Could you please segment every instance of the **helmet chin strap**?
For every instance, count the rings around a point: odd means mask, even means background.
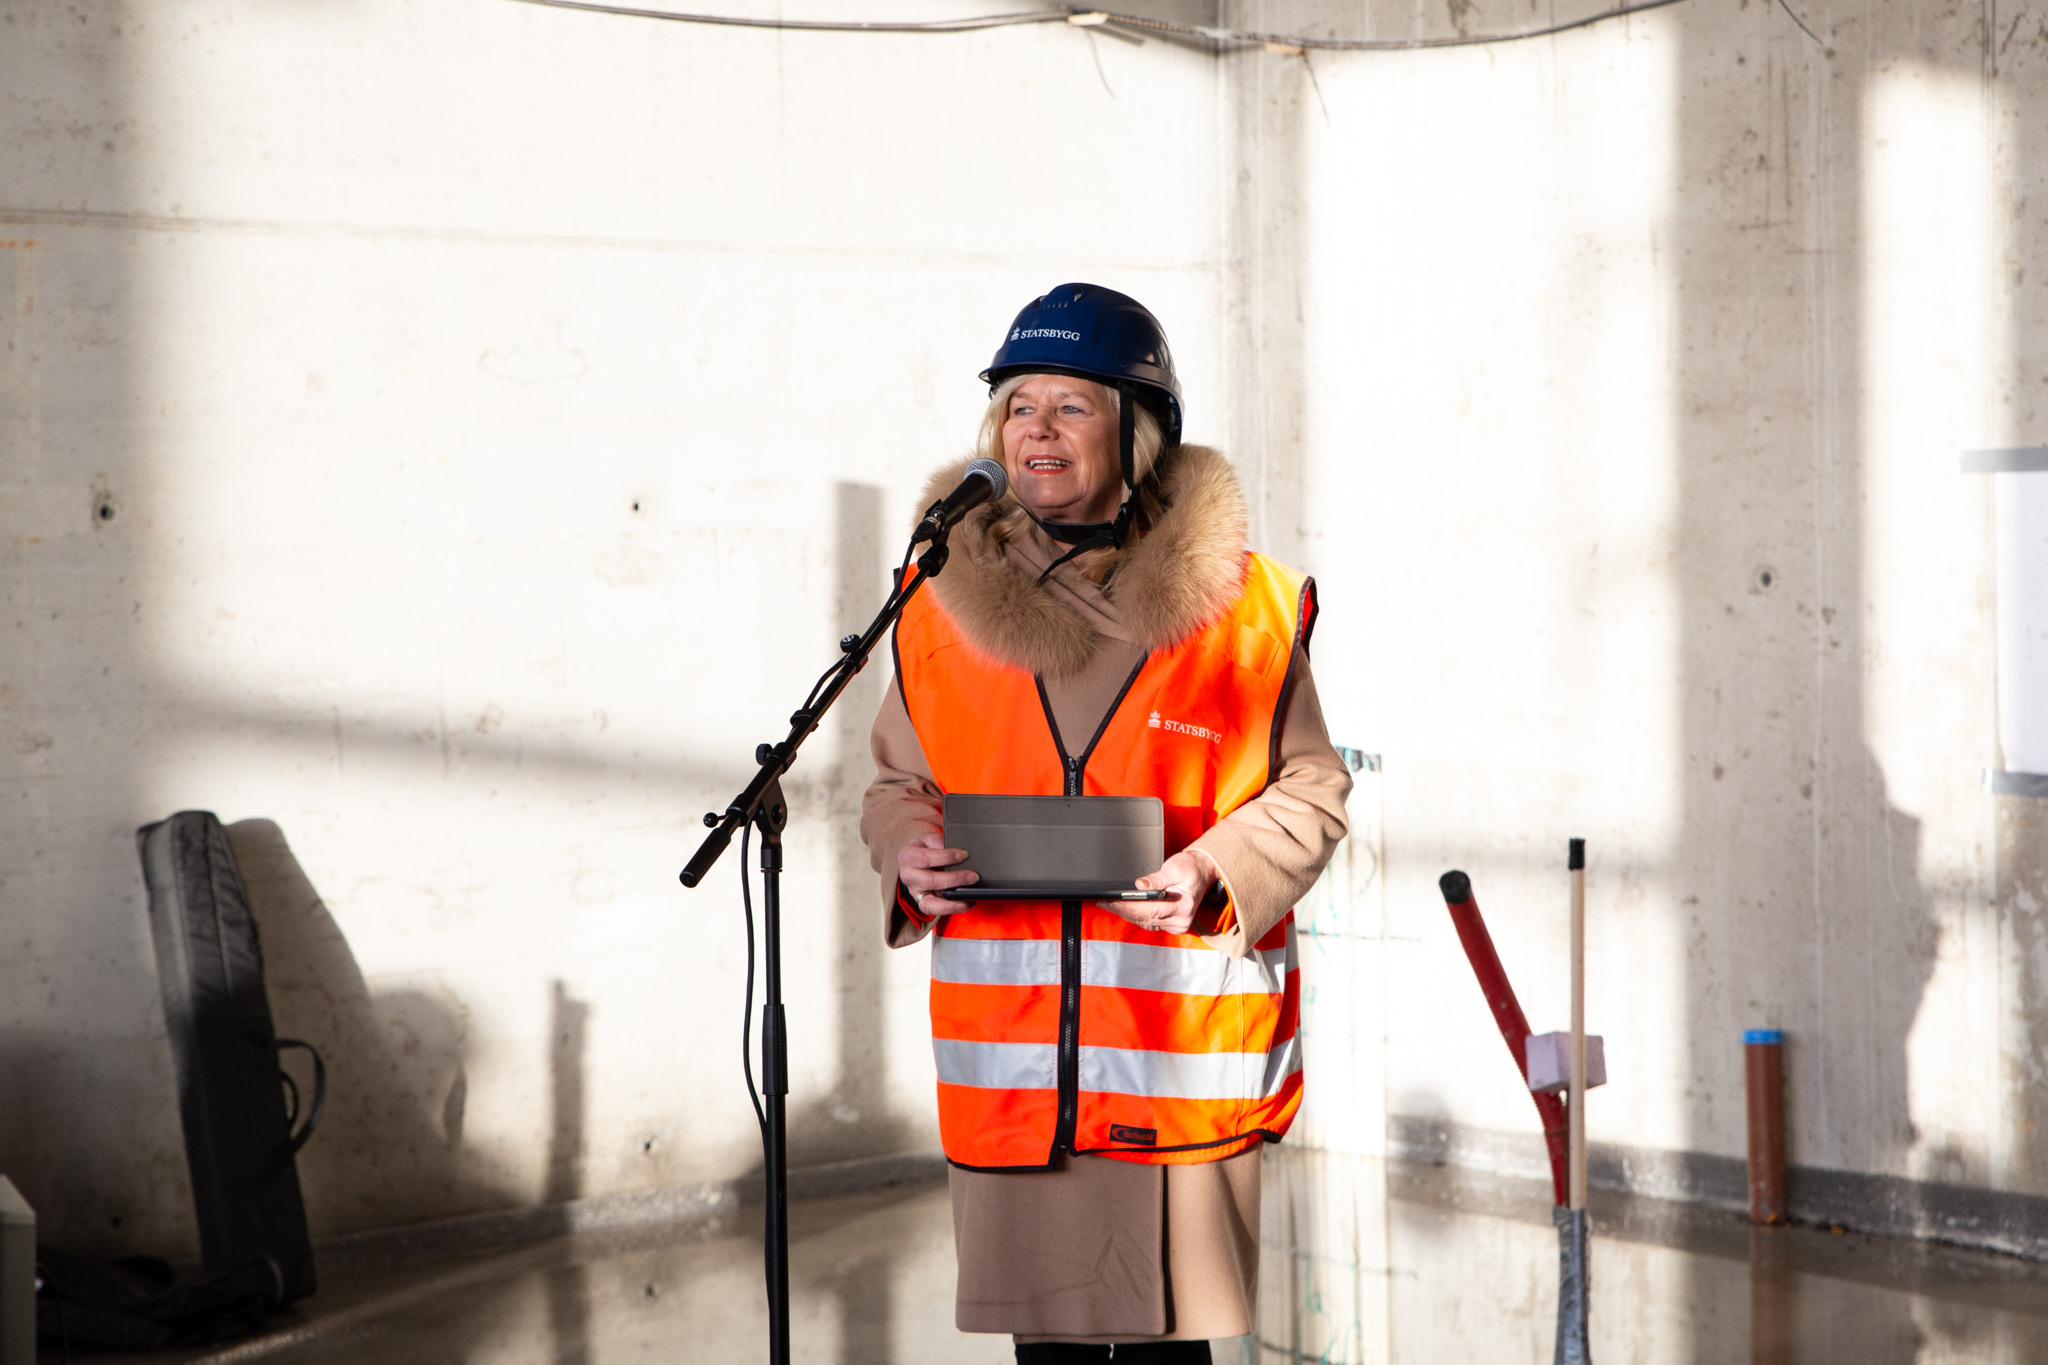
[[[1121,548],[1127,538],[1134,514],[1133,497],[1135,490],[1135,387],[1128,382],[1116,385],[1119,396],[1119,460],[1125,497],[1111,521],[1092,523],[1051,522],[1040,518],[1025,505],[1024,510],[1048,537],[1073,547],[1053,561],[1036,579],[1041,584],[1057,568],[1080,555],[1094,549],[1108,547]]]
[[[1120,472],[1127,494],[1125,505],[1127,508],[1129,494],[1135,490],[1135,413],[1137,397],[1135,387],[1126,381],[1116,385],[1119,396],[1119,434]]]

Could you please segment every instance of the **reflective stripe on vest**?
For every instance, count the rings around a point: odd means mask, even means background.
[[[1301,1069],[1296,1037],[1265,1053],[1188,1053],[1080,1046],[1080,1082],[1085,1089],[1134,1096],[1231,1101],[1273,1096]],[[1052,1089],[1058,1048],[1053,1044],[993,1043],[940,1039],[933,1044],[941,1083],[985,1089],[1023,1088]]]
[[[1299,980],[1291,914],[1240,960],[1215,951],[1196,936],[1146,931],[1093,904],[1065,913],[1059,903],[1003,902],[946,916],[933,935],[931,1004],[943,1145],[954,1163],[984,1169],[1044,1168],[1060,1149],[1149,1162],[1213,1161],[1285,1132],[1300,1101]],[[1260,556],[1249,555],[1243,591],[1231,608],[1184,643],[1146,656],[1088,749],[1088,736],[1058,736],[1032,674],[990,661],[970,646],[928,591],[911,599],[895,636],[899,684],[937,785],[946,792],[1159,796],[1165,807],[1169,855],[1263,790],[1272,780],[1289,663],[1313,626],[1313,582]]]
[[[1235,959],[1205,946],[1191,948],[1121,942],[1085,941],[1082,954],[1082,985],[1209,995],[1282,994],[1287,973],[1295,969],[1296,951],[1292,922],[1288,922],[1286,945]],[[1058,986],[1060,971],[1060,943],[1056,940],[1022,939],[973,939],[939,936],[933,942],[932,975],[934,981],[969,985]]]

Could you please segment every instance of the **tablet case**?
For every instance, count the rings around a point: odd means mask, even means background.
[[[206,1272],[221,1275],[265,1258],[272,1262],[282,1283],[281,1302],[312,1294],[316,1282],[307,1221],[294,1156],[311,1133],[324,1097],[324,1068],[314,1051],[315,1093],[300,1132],[290,1131],[299,1109],[296,1086],[279,1066],[279,1050],[309,1045],[276,1037],[264,985],[261,949],[243,881],[221,822],[210,812],[186,811],[137,831],[166,1020],[175,1063],[187,1155]],[[295,1101],[288,1112],[285,1095],[289,1085]]]

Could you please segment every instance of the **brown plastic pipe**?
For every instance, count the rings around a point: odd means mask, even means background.
[[[1748,1188],[1750,1221],[1759,1224],[1779,1224],[1787,1221],[1786,1176],[1786,1139],[1783,1088],[1783,1034],[1777,1029],[1751,1029],[1744,1032],[1748,1129]]]

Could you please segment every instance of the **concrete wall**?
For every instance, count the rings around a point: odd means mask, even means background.
[[[1822,47],[1774,6],[1701,0],[1531,43],[1400,54],[1225,53],[1046,26],[936,39],[709,30],[474,1],[2,7],[0,495],[10,643],[1,656],[0,1160],[63,1241],[180,1253],[193,1231],[131,831],[182,806],[219,811],[258,886],[279,1026],[328,1048],[335,1078],[327,1129],[301,1157],[317,1233],[738,1176],[759,1160],[736,1069],[743,946],[732,860],[689,895],[672,875],[843,631],[866,621],[923,471],[964,448],[982,401],[972,375],[1021,301],[1066,277],[1126,287],[1166,321],[1190,391],[1191,437],[1226,441],[1250,483],[1260,543],[1322,579],[1318,674],[1338,741],[1386,755],[1370,912],[1331,907],[1326,1014],[1388,1054],[1321,1074],[1348,1114],[1391,1114],[1526,1138],[1533,1121],[1449,935],[1434,877],[1465,867],[1539,1028],[1564,1022],[1564,839],[1592,841],[1592,1013],[1615,1078],[1590,1111],[1595,1139],[1640,1151],[1740,1154],[1740,1028],[1789,1031],[1794,1160],[1809,1166],[2043,1194],[2040,803],[1980,792],[1995,766],[1989,481],[1957,472],[1963,448],[2045,442],[2040,198],[2048,33],[2035,15],[1794,0]],[[789,896],[798,1163],[932,1148],[921,956],[880,950],[865,859],[851,830],[878,667],[794,774]],[[1377,36],[1497,31],[1528,20],[1504,0],[1433,9],[1273,0],[1220,7],[1248,28]]]
[[[1325,588],[1317,673],[1336,734],[1384,754],[1390,1111],[1456,1127],[1534,1133],[1534,1119],[1452,937],[1433,880],[1448,867],[1466,868],[1538,1030],[1567,1020],[1565,839],[1591,840],[1590,1008],[1614,1081],[1588,1109],[1596,1142],[1740,1158],[1745,1143],[1740,1030],[1768,1024],[1788,1031],[1792,1157],[1800,1165],[2033,1193],[2048,1190],[2048,1135],[2041,1134],[2041,802],[1985,795],[1981,775],[1996,766],[1990,480],[1958,472],[1963,449],[2044,443],[2042,153],[2048,44],[2039,16],[1922,4],[1797,4],[1818,45],[1776,5],[1693,2],[1529,43],[1409,54],[1226,56],[1234,89],[1253,92],[1234,131],[1241,185],[1264,165],[1292,165],[1285,193],[1260,199],[1253,235],[1297,245],[1293,281],[1249,310],[1269,320],[1297,317],[1296,487],[1265,492],[1266,540],[1297,551]],[[1390,37],[1496,31],[1531,22],[1517,6],[1237,6],[1237,20],[1271,30]]]
[[[1192,435],[1218,437],[1216,65],[1206,53],[1041,27],[959,38],[783,36],[564,13],[499,1],[77,5],[1,5],[0,218],[0,520],[9,640],[1,655],[0,1160],[62,1242],[179,1254],[194,1248],[180,1134],[132,831],[181,807],[212,808],[230,823],[258,890],[278,1027],[326,1048],[333,1082],[325,1128],[300,1157],[316,1234],[745,1174],[760,1158],[738,1068],[743,950],[735,853],[693,894],[674,874],[847,630],[870,616],[927,469],[965,450],[985,399],[974,377],[1020,304],[1063,278],[1097,279],[1145,297],[1170,327],[1192,390]],[[851,815],[866,779],[865,732],[887,668],[865,677],[795,771],[787,891],[796,1163],[934,1148],[921,954],[886,955]]]

